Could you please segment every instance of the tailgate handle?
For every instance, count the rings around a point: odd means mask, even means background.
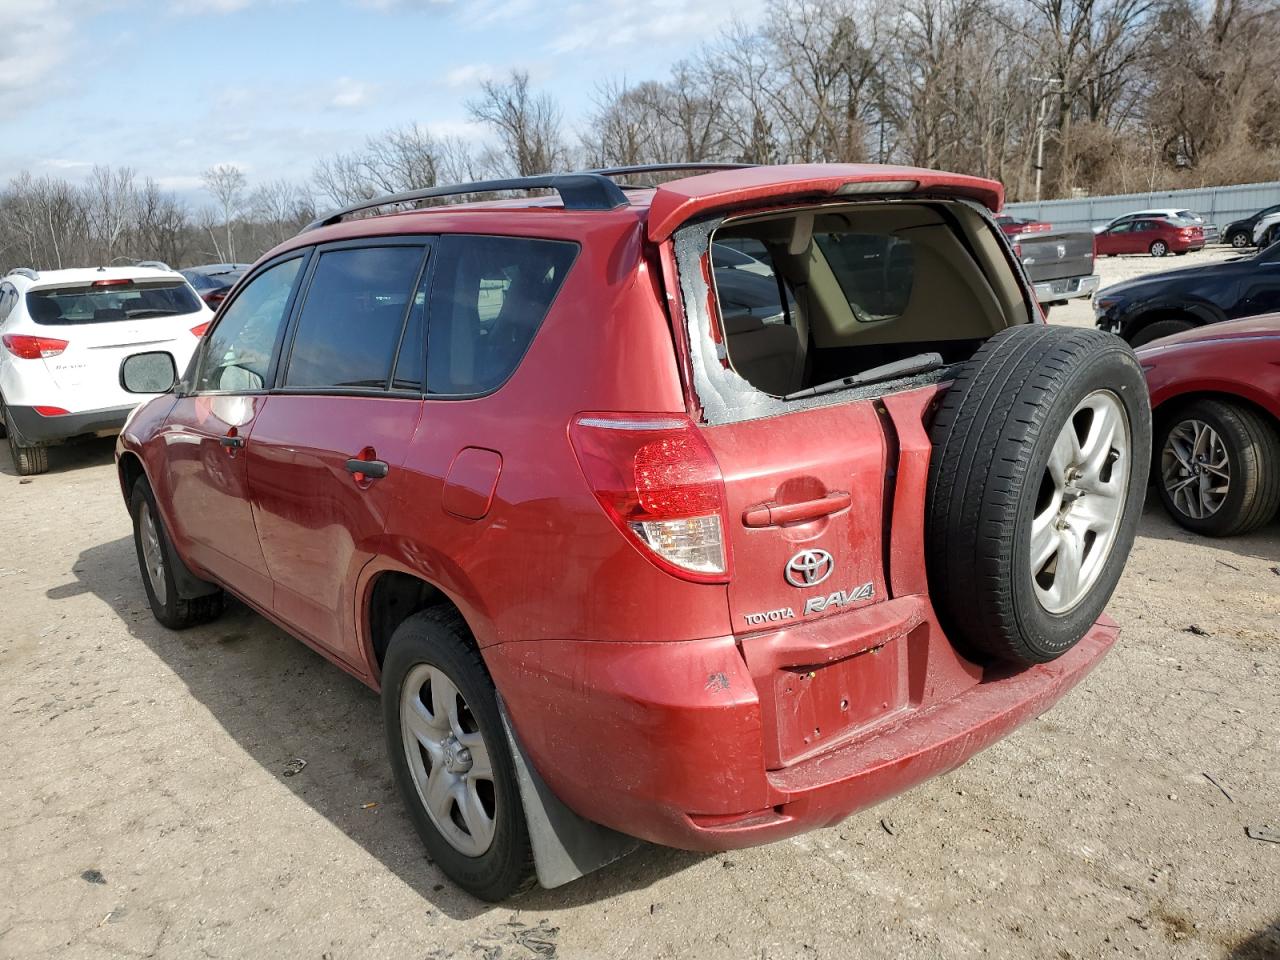
[[[759,528],[808,521],[826,516],[849,507],[851,503],[851,493],[840,491],[834,491],[821,498],[792,504],[767,503],[748,508],[743,515],[743,522],[746,527]]]

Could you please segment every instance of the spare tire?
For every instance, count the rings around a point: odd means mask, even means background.
[[[1151,418],[1146,381],[1129,345],[1103,331],[1031,324],[1007,329],[989,339],[959,371],[943,396],[931,426],[932,452],[926,502],[926,558],[932,602],[945,629],[962,653],[980,662],[994,659],[1026,664],[1050,661],[1068,651],[1095,622],[1113,592],[1132,545],[1148,479],[1151,445]]]

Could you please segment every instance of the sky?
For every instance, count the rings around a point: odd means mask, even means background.
[[[736,19],[749,23],[759,15],[764,0],[563,0],[175,0],[0,0],[0,184],[23,170],[80,180],[97,164],[130,167],[180,194],[199,200],[201,171],[222,163],[242,168],[252,185],[280,177],[304,180],[321,157],[359,147],[370,134],[417,121],[436,135],[485,136],[468,122],[465,105],[486,78],[500,78],[514,68],[528,70],[535,85],[558,97],[569,127],[590,110],[597,83],[612,78],[634,81],[656,78]]]

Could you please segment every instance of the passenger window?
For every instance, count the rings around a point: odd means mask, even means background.
[[[864,323],[876,322],[897,317],[905,313],[914,286],[915,260],[913,245],[910,241],[885,234],[834,232],[814,235],[814,240],[831,269],[855,320]]]
[[[392,374],[392,366],[424,254],[422,245],[408,246],[378,246],[328,251],[320,255],[298,319],[284,385],[293,388],[385,388]]]
[[[557,241],[481,236],[449,236],[440,240],[436,273],[431,289],[427,339],[427,393],[435,395],[469,396],[489,392],[502,384],[513,373],[538,330],[577,253],[577,244]]]
[[[272,266],[253,279],[234,300],[208,335],[194,386],[195,391],[222,391],[241,392],[259,390],[264,387],[294,281],[303,260],[299,257]]]
[[[16,290],[9,284],[0,285],[0,324],[3,324],[11,312],[13,307],[16,302]]]

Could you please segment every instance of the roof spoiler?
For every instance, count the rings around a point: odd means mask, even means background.
[[[32,268],[26,267],[17,267],[9,270],[4,276],[18,275],[34,281],[39,279],[39,273]]]
[[[650,205],[646,234],[653,243],[668,239],[684,222],[703,214],[741,206],[788,202],[837,201],[843,198],[895,197],[904,195],[966,198],[998,212],[1003,204],[1004,188],[998,181],[919,168],[872,164],[795,164],[723,170],[678,180],[659,186]]]

